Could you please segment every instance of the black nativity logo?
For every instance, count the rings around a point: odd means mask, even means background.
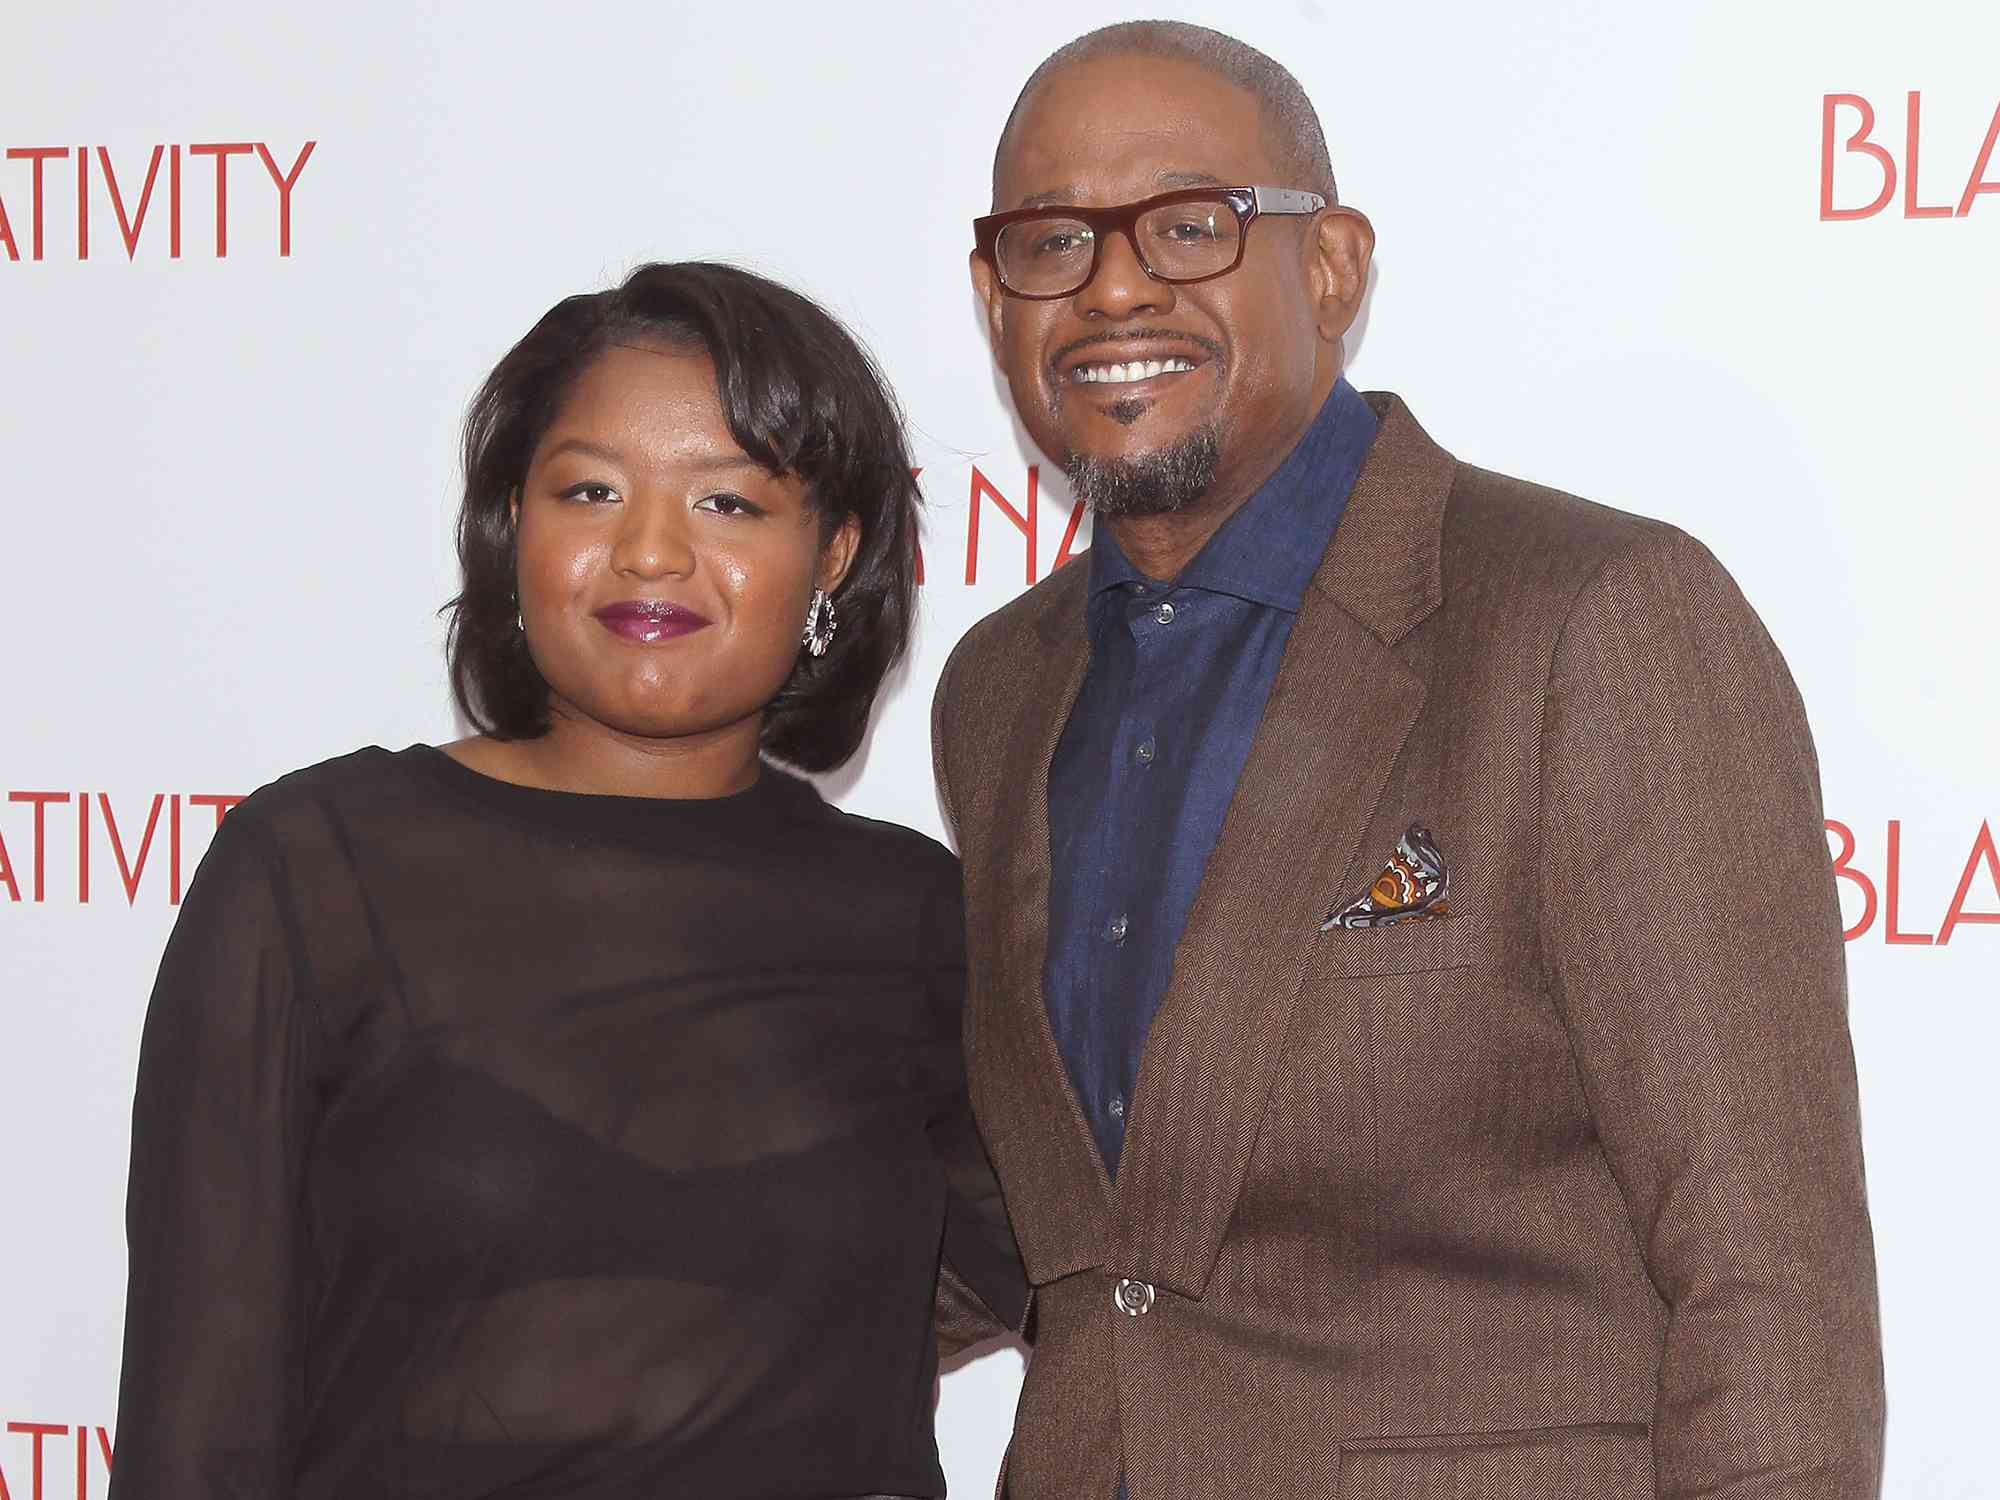
[[[108,1487],[113,1457],[113,1438],[105,1426],[12,1420],[5,1422],[6,1443],[0,1445],[0,1500],[53,1500],[73,1493],[77,1500],[89,1500],[94,1491],[101,1494]],[[16,1478],[10,1490],[7,1475],[10,1466]]]
[[[2000,853],[1990,821],[1982,821],[1966,855],[1937,927],[1909,924],[1902,820],[1886,820],[1880,864],[1875,861],[1873,846],[1864,851],[1855,830],[1843,822],[1828,819],[1825,826],[1834,846],[1831,851],[1835,878],[1846,885],[1844,909],[1854,914],[1843,935],[1851,943],[1878,929],[1885,945],[1947,947],[1959,927],[1969,925],[2000,925],[2000,910],[1969,908],[1976,891],[1982,901],[2000,898]],[[1932,900],[1942,889],[1942,879],[1956,864],[1919,855],[1916,888],[1929,893]]]
[[[1026,465],[1024,488],[1014,487],[1023,500],[1018,507],[976,463],[971,466],[967,494],[963,584],[977,585],[982,554],[981,521],[984,506],[989,503],[1023,541],[1024,585],[1033,586],[1042,575],[1041,512],[1052,500],[1041,493],[1039,464]],[[1066,520],[1046,570],[1051,574],[1074,558],[1087,506],[1079,499],[1069,504]],[[917,563],[917,583],[926,582],[924,555],[920,548]],[[916,477],[924,474],[921,466],[912,471]]]
[[[178,906],[196,863],[227,812],[243,800],[240,795],[154,792],[149,799],[114,799],[107,792],[14,790],[6,793],[0,812],[12,815],[0,821],[0,904],[122,900],[136,907],[143,891]]]
[[[1925,143],[1922,93],[1912,90],[1905,96],[1901,162],[1891,147],[1875,139],[1877,114],[1873,103],[1863,94],[1824,94],[1822,101],[1819,215],[1822,222],[1867,219],[1885,211],[1901,187],[1903,219],[1965,218],[1981,195],[2000,193],[2000,180],[1986,177],[2000,140],[2000,106],[1996,106],[1982,142],[1971,157],[1959,196],[1925,203],[1920,178]],[[1969,158],[1959,153],[1970,141],[1933,142],[1932,175],[1954,185],[1959,180],[1949,166],[1939,173],[1939,157],[1953,165]],[[1852,187],[1857,180],[1869,183],[1874,197],[1837,204],[1838,187]],[[1862,157],[1867,163],[1849,162],[1847,173],[1836,173],[1842,157]]]
[[[218,260],[230,255],[234,185],[239,254],[252,217],[262,221],[251,242],[254,249],[274,248],[280,258],[291,255],[293,194],[318,144],[310,139],[290,154],[261,141],[155,144],[143,161],[129,153],[120,163],[105,145],[7,147],[0,179],[0,256],[11,262],[114,256],[121,247],[128,260],[137,260],[143,239],[150,251],[164,235],[167,260],[210,251]]]

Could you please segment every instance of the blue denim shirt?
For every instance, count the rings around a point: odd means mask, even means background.
[[[1053,1031],[1109,1172],[1116,1176],[1142,1050],[1171,975],[1175,950],[1261,717],[1300,603],[1331,539],[1376,430],[1375,415],[1351,385],[1341,379],[1295,450],[1170,584],[1141,576],[1102,527],[1090,551],[1090,667],[1051,765],[1049,791],[1052,874],[1044,991]]]

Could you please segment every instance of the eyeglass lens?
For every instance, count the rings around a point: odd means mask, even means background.
[[[1237,258],[1243,227],[1229,201],[1221,199],[1170,203],[1146,211],[1134,226],[1134,246],[1144,267],[1156,278],[1171,281],[1199,279],[1229,269]],[[1048,295],[1077,290],[1089,279],[1097,247],[1095,231],[1081,219],[1059,215],[1014,222],[1002,229],[994,248],[1002,281],[1016,290],[1033,295]]]

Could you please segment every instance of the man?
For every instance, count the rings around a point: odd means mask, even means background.
[[[1035,1288],[1033,1348],[1004,1483],[1016,1500],[1231,1497],[1864,1497],[1876,1489],[1883,1404],[1838,913],[1806,720],[1779,656],[1720,565],[1677,530],[1456,463],[1391,395],[1360,396],[1341,378],[1342,338],[1362,301],[1373,233],[1338,197],[1317,120],[1291,75],[1242,43],[1189,25],[1135,22],[1080,38],[1031,77],[1001,138],[971,271],[1021,421],[1097,511],[1094,550],[972,630],[941,678],[934,720],[939,791],[965,859],[972,980],[967,1042],[973,1096]]]

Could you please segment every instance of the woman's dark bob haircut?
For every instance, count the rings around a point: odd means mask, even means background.
[[[548,728],[550,692],[517,625],[515,503],[532,457],[580,375],[613,343],[656,343],[707,355],[715,371],[724,420],[743,451],[773,472],[803,479],[824,540],[851,514],[860,524],[860,544],[848,575],[835,595],[838,629],[823,657],[800,652],[792,674],[767,709],[760,743],[767,754],[811,772],[831,769],[849,758],[861,742],[878,688],[907,646],[913,616],[919,499],[893,395],[870,357],[834,318],[806,297],[737,267],[691,262],[644,264],[613,290],[568,297],[551,309],[496,366],[470,405],[463,440],[464,491],[456,533],[463,589],[449,604],[448,652],[454,695],[466,718],[481,731],[502,739],[534,738]]]

